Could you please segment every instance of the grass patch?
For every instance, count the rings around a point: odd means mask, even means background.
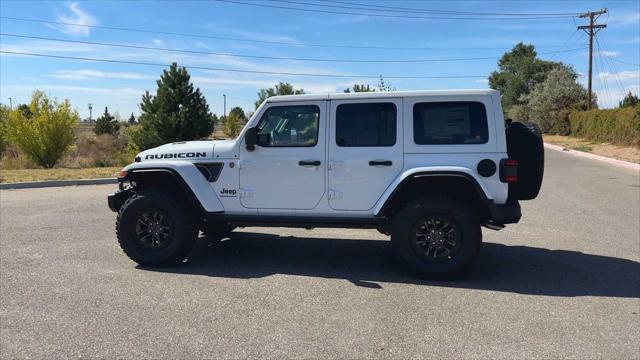
[[[77,169],[67,168],[39,169],[0,170],[0,183],[6,183],[25,182],[51,180],[86,179],[99,178],[115,177],[121,168],[119,167],[101,167],[99,168],[81,168]]]

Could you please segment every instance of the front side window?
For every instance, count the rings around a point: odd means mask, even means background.
[[[318,106],[312,105],[302,105],[298,106],[280,106],[270,107],[262,116],[257,128],[257,145],[264,147],[311,147],[316,145],[318,141],[318,130],[320,110]]]
[[[413,108],[414,142],[419,145],[428,144],[482,144],[488,142],[488,130],[486,108],[481,102],[428,102],[426,103],[416,103]]]
[[[359,103],[355,104],[341,104],[337,106],[336,113],[336,145],[343,147],[384,146],[393,146],[396,142],[396,121],[397,111],[394,103]]]

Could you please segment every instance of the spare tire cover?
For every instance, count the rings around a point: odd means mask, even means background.
[[[541,187],[544,170],[544,149],[542,137],[540,129],[536,124],[529,122],[514,122],[506,126],[507,150],[510,159],[514,159],[518,161],[518,165],[517,172],[518,178],[517,182],[509,183],[509,197],[521,200],[528,200],[536,198]]]

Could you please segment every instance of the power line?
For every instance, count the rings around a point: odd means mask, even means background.
[[[605,64],[614,80],[619,90],[623,93],[625,92],[624,86],[622,84],[619,78],[618,70],[615,64],[611,61],[612,60],[603,53],[608,50],[608,48],[601,46],[599,39],[595,37],[598,54],[601,58],[600,62]],[[604,39],[603,42],[604,45]]]
[[[70,43],[102,46],[148,50],[171,52],[194,54],[258,59],[281,60],[316,62],[364,63],[413,63],[436,62],[470,61],[487,60],[492,60],[500,58],[495,56],[487,57],[461,58],[437,59],[395,59],[389,60],[367,59],[341,59],[319,58],[285,57],[239,54],[193,50],[157,47],[116,43],[97,42],[46,37],[7,33],[0,33],[0,36],[23,38]],[[583,48],[576,48],[540,53],[541,54],[555,54],[565,52],[570,52],[585,49]]]
[[[379,79],[380,75],[355,75],[333,74],[304,73],[282,72],[253,70],[235,69],[210,67],[198,66],[184,65],[185,67],[193,69],[215,71],[225,72],[246,73],[274,75],[298,76],[336,78],[352,78],[375,79]],[[162,67],[169,67],[169,64],[109,59],[68,56],[22,52],[0,50],[0,53],[28,56],[87,61],[127,64]],[[453,79],[476,78],[486,78],[486,75],[470,75],[448,76],[430,76],[426,75],[408,76],[401,76],[399,75],[387,76],[385,74],[384,78],[393,79]]]
[[[616,59],[609,57],[611,61],[617,62],[623,64],[634,66],[640,66],[640,64],[639,63],[635,63],[627,62]]]
[[[386,13],[384,12],[397,13],[421,13],[441,15],[465,15],[488,16],[538,16],[542,16],[546,17],[550,16],[557,17],[559,16],[565,18],[579,15],[576,13],[552,14],[527,14],[529,15],[515,14],[475,13],[471,12],[448,11],[442,10],[430,10],[411,8],[389,7],[384,7],[376,5],[370,5],[333,1],[324,1],[334,3],[354,5],[356,6],[350,6],[328,5],[322,4],[288,0],[267,0],[267,1],[292,4],[332,8],[345,9],[366,10]]]
[[[573,17],[574,16],[554,17],[531,17],[509,18],[465,17],[452,17],[430,16],[406,15],[383,14],[340,11],[326,10],[305,8],[276,5],[271,5],[260,3],[255,3],[233,0],[211,0],[213,1],[251,6],[299,11],[306,12],[331,14],[348,15],[369,16],[374,17],[393,18],[408,19],[406,18],[415,19],[440,20],[523,20],[536,20],[549,19],[553,20]]]
[[[333,0],[316,0],[321,2],[351,5],[365,6],[372,9],[377,9],[405,10],[408,12],[418,12],[440,14],[476,15],[495,16],[577,16],[577,13],[502,13],[480,12],[470,12],[447,10],[442,10],[418,8],[414,8],[391,6],[376,5]]]
[[[56,21],[41,19],[14,17],[0,16],[0,19],[25,22],[40,23],[55,25],[72,26],[88,28],[129,32],[137,32],[141,33],[187,37],[228,41],[234,41],[288,46],[303,47],[338,48],[361,49],[394,50],[453,50],[457,49],[462,50],[504,50],[506,47],[411,47],[363,45],[347,44],[330,44],[308,43],[262,40],[256,40],[221,36],[190,33],[175,32],[123,27],[84,24]],[[539,47],[540,48],[559,48],[555,46]]]

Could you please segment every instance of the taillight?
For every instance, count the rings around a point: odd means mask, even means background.
[[[502,182],[511,183],[518,181],[517,171],[518,161],[514,159],[502,159],[500,163],[500,179]]]

